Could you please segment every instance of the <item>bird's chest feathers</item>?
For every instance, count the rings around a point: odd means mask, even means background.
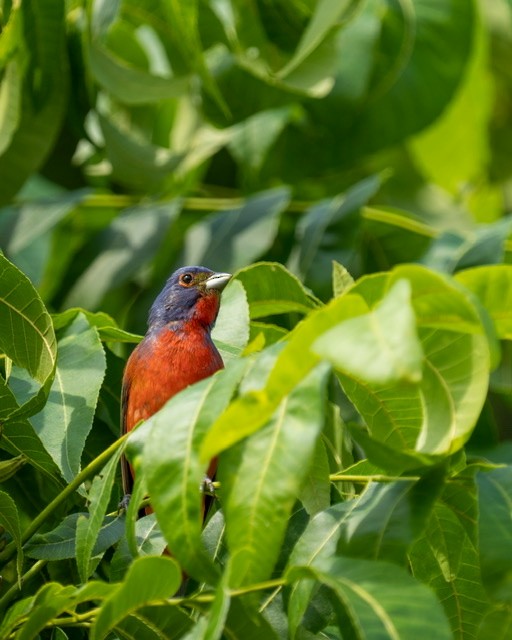
[[[146,359],[148,366],[146,370],[146,383],[154,385],[154,389],[168,398],[187,386],[212,374],[223,366],[222,360],[208,333],[195,323],[190,323],[180,329],[176,330],[164,328],[159,331],[157,335],[148,339]]]

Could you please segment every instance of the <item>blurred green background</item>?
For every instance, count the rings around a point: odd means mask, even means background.
[[[180,264],[195,263],[230,272],[259,259],[284,263],[324,300],[331,296],[331,260],[342,262],[355,277],[412,260],[449,273],[470,265],[508,261],[512,164],[512,2],[501,0],[153,0],[0,0],[0,245],[6,256],[28,274],[52,311],[74,306],[106,310],[129,329],[143,332],[147,307],[169,273]]]

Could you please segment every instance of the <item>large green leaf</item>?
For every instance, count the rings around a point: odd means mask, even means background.
[[[328,369],[324,364],[314,370],[280,405],[268,424],[260,431],[230,450],[223,456],[219,473],[222,490],[221,496],[226,522],[226,533],[230,556],[228,569],[231,587],[237,587],[266,579],[270,574],[278,556],[291,510],[298,495],[314,453],[315,443],[323,424],[324,391]]]
[[[480,555],[481,570],[484,583],[497,600],[512,601],[511,565],[512,551],[511,501],[512,489],[512,468],[508,466],[503,468],[477,474],[477,480],[479,499],[479,516],[478,520]]]
[[[250,309],[250,315],[251,319],[264,317],[270,315],[292,312],[306,313],[317,306],[318,302],[312,295],[298,280],[281,265],[277,263],[267,263],[263,262],[241,269],[236,275],[236,279],[240,280],[244,286],[246,291]]]
[[[444,113],[428,129],[413,137],[409,144],[415,160],[421,171],[435,183],[455,194],[459,195],[462,185],[481,179],[489,159],[489,151],[488,128],[494,99],[491,76],[488,72],[488,48],[487,35],[482,19],[476,20],[474,39],[470,58],[462,81],[454,98]],[[459,149],[464,149],[464,153],[458,153]]]
[[[394,640],[414,638],[428,640],[435,638],[448,640],[452,638],[448,624],[441,607],[429,589],[416,581],[403,569],[384,562],[344,558],[339,558],[329,561],[325,561],[317,568],[296,567],[290,570],[287,576],[289,584],[301,579],[318,581],[332,591],[338,616],[338,628],[344,635],[348,632],[351,637],[359,639],[380,638]],[[288,609],[292,637],[296,637],[297,629],[309,602],[303,599],[300,591],[295,591],[291,596]]]
[[[90,326],[85,317],[79,314],[66,330],[58,343],[59,347],[55,377],[49,394],[48,401],[43,410],[31,418],[32,425],[47,450],[61,471],[63,477],[69,482],[76,476],[80,469],[80,463],[87,436],[91,429],[99,392],[105,372],[106,365],[104,351],[95,328]],[[20,396],[30,390],[30,380],[20,371],[13,375],[12,385],[15,392]]]
[[[490,367],[489,345],[477,311],[467,296],[447,280],[421,267],[399,266],[388,275],[383,274],[364,278],[351,289],[349,293],[362,295],[371,306],[375,305],[381,294],[401,278],[407,278],[411,284],[413,306],[417,321],[418,333],[424,354],[422,378],[418,384],[380,385],[360,381],[344,374],[340,377],[345,390],[367,422],[372,437],[388,446],[430,454],[441,454],[455,451],[466,441],[475,425],[485,399]],[[431,397],[436,397],[436,403],[428,402]]]
[[[0,447],[11,454],[16,456],[23,455],[32,466],[42,472],[45,478],[57,483],[57,478],[61,478],[60,470],[47,451],[28,419],[16,418],[9,421],[3,425],[0,441]],[[0,396],[2,411],[6,415],[15,411],[19,406],[12,391],[0,380]]]
[[[131,105],[137,105],[150,103],[169,98],[178,98],[190,90],[191,76],[165,77],[148,73],[129,65],[97,41],[93,39],[88,45],[88,65],[97,82],[123,103]]]
[[[0,255],[0,325],[4,328],[0,333],[0,349],[14,364],[27,370],[28,374],[41,385],[36,391],[35,395],[27,399],[21,410],[17,407],[2,413],[5,421],[9,416],[30,415],[39,410],[44,403],[54,376],[56,361],[56,341],[51,319],[38,294],[28,279],[13,265],[4,256]]]
[[[8,147],[4,148],[0,156],[0,174],[2,178],[0,185],[0,204],[6,203],[19,189],[28,176],[40,167],[50,150],[61,127],[68,95],[68,71],[65,32],[64,1],[60,0],[33,0],[21,3],[19,10],[22,24],[15,55],[8,64],[8,73],[3,77],[1,86],[3,95],[9,94],[8,107],[11,133]],[[22,84],[21,97],[18,93]],[[13,15],[12,19],[19,19]]]
[[[493,320],[499,338],[508,340],[512,339],[512,267],[508,265],[483,266],[458,272],[455,276],[455,279],[476,295]]]
[[[367,314],[343,321],[332,329],[324,333],[312,346],[313,351],[336,366],[340,370],[352,377],[365,380],[370,383],[392,384],[400,381],[416,383],[421,380],[423,353],[416,331],[416,320],[410,299],[411,295],[410,284],[405,280],[398,280],[374,309]]]
[[[222,356],[225,364],[233,357],[240,354],[247,345],[249,338],[249,307],[245,290],[239,281],[233,280],[228,285],[222,294],[221,305],[215,326],[212,332],[212,337]]]
[[[443,606],[451,625],[454,638],[463,639],[475,638],[478,627],[487,606],[487,599],[482,585],[477,551],[454,513],[442,503],[437,503],[424,533],[411,549],[410,558],[413,575],[432,588]]]

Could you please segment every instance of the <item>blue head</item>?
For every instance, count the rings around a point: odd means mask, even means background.
[[[150,310],[148,323],[150,330],[174,323],[182,323],[190,320],[194,320],[208,329],[213,326],[218,312],[221,293],[231,277],[231,274],[214,272],[204,267],[195,266],[181,268],[174,272],[167,281],[163,289],[155,300]]]

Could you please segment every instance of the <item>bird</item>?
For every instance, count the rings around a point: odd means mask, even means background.
[[[121,398],[121,432],[125,434],[158,411],[169,399],[188,386],[213,374],[224,367],[223,360],[212,339],[211,332],[219,312],[221,293],[231,278],[231,274],[213,271],[201,266],[185,266],[173,272],[149,310],[147,333],[128,358],[123,374]],[[127,460],[122,459],[122,476],[125,498],[131,494],[134,480],[134,472]],[[208,476],[212,477],[217,463],[213,460],[208,470]]]

